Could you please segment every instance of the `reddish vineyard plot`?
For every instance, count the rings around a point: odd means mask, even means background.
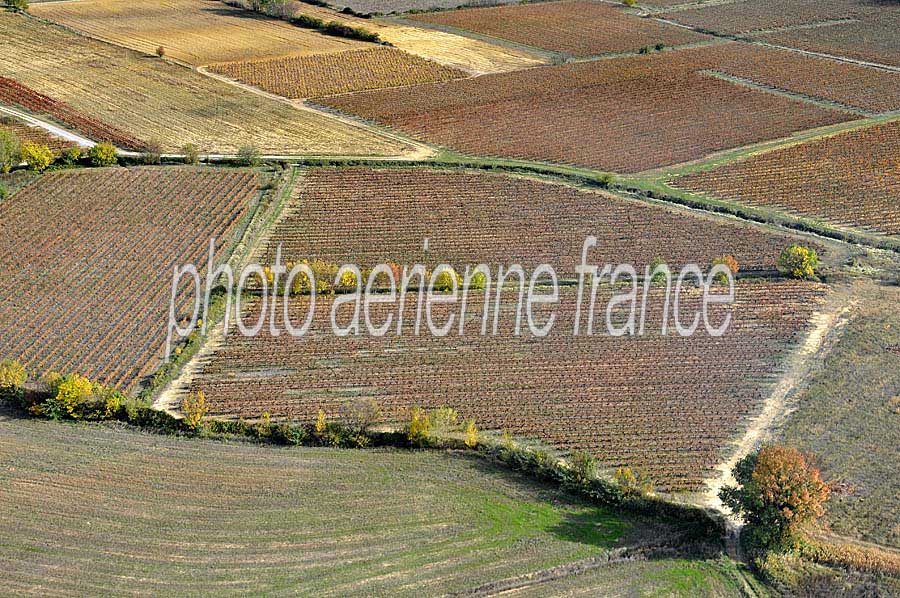
[[[307,173],[300,201],[272,233],[264,260],[271,264],[281,243],[284,260],[321,259],[331,263],[355,263],[365,267],[391,262],[402,264],[426,263],[431,268],[444,261],[463,271],[466,265],[484,262],[493,267],[518,263],[528,268],[548,262],[562,275],[573,278],[585,237],[595,235],[599,245],[591,253],[606,261],[630,263],[641,269],[658,257],[675,267],[690,262],[706,267],[718,256],[734,255],[744,271],[772,270],[780,250],[791,243],[790,239],[741,224],[696,217],[684,212],[529,179],[482,173],[417,169],[316,169]],[[430,239],[427,254],[423,250],[423,239]]]
[[[147,148],[146,143],[119,129],[82,114],[73,108],[62,102],[51,98],[13,80],[5,77],[0,77],[0,102],[17,105],[37,114],[45,114],[64,125],[71,127],[76,131],[95,141],[110,141],[123,149],[142,150]]]
[[[860,14],[875,10],[884,11],[890,9],[852,0],[769,0],[765,2],[739,1],[665,13],[659,16],[684,25],[721,33],[742,33],[852,18]]]
[[[18,138],[20,142],[31,142],[45,145],[51,149],[54,153],[58,153],[77,144],[52,135],[46,131],[37,127],[30,126],[17,119],[4,117],[0,117],[0,130],[4,130],[12,132]]]
[[[787,135],[795,131],[851,120],[854,116],[716,79],[699,72],[717,65],[720,51],[737,52],[738,46],[732,48],[706,47],[654,55],[585,62],[402,89],[376,91],[324,99],[321,104],[384,123],[411,135],[464,153],[564,163],[622,172],[635,172],[696,159],[713,152]]]
[[[584,56],[616,52],[634,51],[645,46],[653,46],[659,43],[669,46],[681,45],[709,39],[692,31],[628,14],[611,5],[577,0],[485,8],[477,8],[413,15],[411,20],[459,28],[548,50],[579,56]]]
[[[396,49],[379,47],[370,49],[306,56],[281,57],[276,59],[230,63],[211,66],[210,70],[279,95],[290,98],[311,98],[366,90],[414,85],[467,77],[463,72],[413,55]]]
[[[319,297],[312,331],[302,338],[264,334],[251,339],[234,333],[204,362],[192,388],[203,391],[215,416],[255,418],[264,413],[311,422],[320,408],[335,418],[346,400],[369,396],[381,404],[388,420],[405,421],[410,407],[452,406],[464,417],[474,417],[483,429],[508,430],[517,435],[536,437],[559,448],[587,450],[596,456],[604,467],[627,465],[647,470],[661,488],[696,489],[719,460],[719,453],[740,431],[742,423],[758,411],[767,383],[778,368],[787,345],[797,341],[824,295],[823,285],[787,282],[738,285],[731,330],[718,339],[701,333],[689,338],[659,334],[662,299],[658,290],[652,293],[645,337],[614,338],[607,335],[571,336],[575,298],[572,288],[562,290],[557,324],[546,339],[511,336],[512,304],[508,302],[500,320],[508,324],[498,336],[477,334],[481,302],[470,302],[466,337],[413,336],[408,328],[402,335],[335,337],[329,328],[330,301]],[[292,321],[303,321],[308,306],[299,297],[292,304]],[[697,305],[697,294],[688,290],[682,306]],[[256,321],[259,305],[246,314],[245,321]],[[381,323],[385,314],[381,305],[373,319]],[[406,309],[413,313],[416,298],[411,294]],[[443,322],[447,312],[438,308],[435,320]],[[597,316],[602,319],[605,300],[600,299]]]
[[[891,72],[820,57],[809,56],[786,50],[762,47],[757,45],[731,44],[717,48],[712,53],[716,54],[715,64],[711,69],[767,86],[875,112],[885,112],[900,109],[900,73]]]
[[[849,23],[843,23],[820,27],[790,30],[762,35],[758,38],[773,43],[821,53],[848,57],[869,62],[900,66],[900,38],[896,33],[900,25],[900,12],[890,18],[887,14],[882,14],[877,18]]]
[[[765,207],[775,207],[812,218],[822,219],[835,224],[868,229],[891,235],[900,235],[900,133],[900,122],[890,122],[764,153],[709,171],[678,177],[671,183],[682,188]]]
[[[210,236],[229,241],[239,222],[245,217],[258,191],[257,174],[248,171],[177,168],[119,168],[49,173],[0,204],[0,266],[6,274],[0,286],[0,330],[18,332],[0,337],[0,358],[18,359],[36,374],[76,371],[98,381],[130,390],[157,365],[165,339],[173,263],[205,263]]]

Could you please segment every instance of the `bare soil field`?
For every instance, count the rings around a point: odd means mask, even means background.
[[[631,15],[609,4],[579,0],[566,0],[561,2],[550,2],[416,14],[409,18],[417,21],[468,30],[526,45],[576,56],[585,56],[621,52],[635,51],[642,47],[652,47],[658,44],[673,46],[703,41],[711,38],[686,29]]]
[[[789,135],[794,132],[854,119],[854,115],[717,79],[701,73],[744,51],[745,45],[729,44],[654,54],[579,63],[401,89],[375,91],[320,100],[324,105],[392,126],[412,136],[465,153],[581,165],[610,171],[635,172],[688,161],[722,150]]]
[[[260,88],[268,92],[294,99],[311,98],[376,89],[416,85],[467,77],[466,73],[413,55],[393,48],[374,47],[367,49],[337,53],[298,57],[289,57],[214,65],[209,70]]]
[[[204,392],[212,416],[255,419],[262,415],[313,422],[319,408],[336,418],[348,400],[370,397],[381,405],[386,422],[408,423],[412,407],[456,409],[462,418],[474,418],[481,429],[534,438],[561,450],[589,451],[608,472],[623,465],[647,472],[660,490],[696,490],[710,476],[724,449],[758,411],[789,346],[799,341],[826,291],[823,285],[792,282],[737,284],[735,305],[712,310],[711,320],[719,324],[730,312],[732,323],[725,336],[660,334],[664,299],[660,287],[650,292],[644,336],[612,337],[606,330],[604,309],[611,295],[607,286],[598,293],[594,334],[573,334],[576,289],[562,288],[553,329],[543,338],[514,334],[515,292],[503,292],[499,313],[491,299],[490,319],[498,313],[498,334],[479,334],[484,305],[482,292],[469,293],[463,336],[455,329],[446,337],[413,333],[417,296],[408,293],[404,307],[405,321],[401,334],[336,336],[331,329],[332,298],[317,297],[312,327],[304,337],[261,335],[246,338],[234,329],[200,366],[190,389]],[[290,320],[297,326],[310,310],[306,297],[296,297],[290,304]],[[381,326],[389,313],[398,314],[396,302],[371,306],[371,321]],[[432,320],[443,325],[451,314],[459,315],[459,304],[432,306]],[[699,307],[700,295],[691,288],[682,293],[680,308],[691,314]],[[243,313],[244,322],[254,323],[262,316],[259,300]],[[345,306],[335,317],[345,326],[353,308]],[[548,310],[537,309],[534,316],[541,326],[548,320]],[[625,309],[611,316],[620,324]]]
[[[0,414],[0,452],[5,456],[0,474],[0,558],[6,594],[32,593],[36,586],[51,588],[54,595],[196,595],[242,596],[260,594],[423,596],[459,591],[583,559],[602,558],[616,548],[678,540],[683,530],[594,507],[550,486],[530,482],[475,457],[443,452],[300,448],[288,449],[151,435],[117,427],[14,419]],[[651,576],[647,587],[659,587]]]
[[[77,372],[97,381],[129,391],[159,365],[166,336],[173,263],[205,263],[210,237],[220,238],[219,250],[229,243],[260,192],[261,181],[253,171],[237,170],[146,167],[65,171],[46,174],[0,204],[0,264],[7,275],[0,286],[0,329],[18,332],[0,336],[0,358],[20,360],[34,374]],[[179,306],[188,300],[182,292]]]
[[[448,9],[463,6],[490,6],[514,3],[519,0],[338,0],[328,3],[339,8],[349,7],[357,12],[367,14],[380,14],[401,13],[409,11],[423,11],[437,9]]]
[[[38,91],[65,102],[83,113],[123,129],[145,141],[160,140],[164,150],[178,151],[187,143],[193,143],[205,153],[235,153],[242,145],[253,145],[266,154],[399,155],[410,148],[407,144],[328,117],[254,94],[173,64],[86,38],[21,15],[2,13],[0,17],[0,68],[10,77]]]
[[[274,56],[319,54],[372,47],[372,44],[323,35],[316,31],[297,27],[286,22],[257,15],[228,5],[218,0],[165,0],[161,2],[122,0],[81,0],[77,2],[52,3],[35,6],[30,12],[38,16],[64,25],[92,37],[136,50],[152,56],[161,45],[169,57],[195,65],[242,60]]]
[[[900,153],[900,121],[893,121],[754,155],[721,167],[675,178],[670,182],[674,186],[756,206],[774,207],[841,226],[866,229],[889,235],[900,235],[900,163],[897,158]]]
[[[282,244],[284,260],[320,259],[333,263],[353,262],[369,268],[379,263],[448,263],[460,269],[483,261],[493,267],[518,263],[530,268],[547,262],[570,280],[574,278],[584,239],[591,234],[599,238],[595,254],[617,263],[630,263],[641,269],[659,257],[678,269],[687,263],[711,264],[716,257],[733,254],[743,271],[772,272],[779,252],[792,242],[788,236],[770,233],[750,225],[694,216],[679,210],[623,199],[607,193],[582,191],[566,186],[517,177],[473,172],[397,169],[313,169],[305,174],[300,200],[274,229],[263,255],[267,263],[274,262],[277,245]],[[430,239],[427,252],[421,247],[425,238]]]

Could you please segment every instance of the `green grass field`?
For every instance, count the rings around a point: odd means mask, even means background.
[[[781,440],[790,445],[816,453],[826,478],[841,484],[827,505],[832,528],[836,533],[900,548],[900,484],[895,471],[900,460],[900,354],[888,350],[891,346],[900,349],[900,287],[868,285],[858,285],[854,294],[859,300],[850,313],[850,320],[827,357],[823,368],[810,380],[808,389],[801,395],[798,409],[786,424]]]
[[[120,427],[49,422],[0,416],[0,565],[5,593],[155,595],[215,594],[430,595],[463,590],[604,554],[611,549],[677,539],[680,530],[590,506],[549,486],[533,483],[475,457],[446,452],[373,450],[291,449],[151,435]]]

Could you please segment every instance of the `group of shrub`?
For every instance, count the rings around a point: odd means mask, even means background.
[[[55,165],[61,167],[71,167],[82,164],[100,167],[113,165],[117,163],[118,159],[116,148],[109,142],[102,142],[85,151],[76,145],[55,154],[47,145],[29,141],[21,142],[12,131],[0,130],[0,172],[7,173],[14,167],[24,162],[28,169],[37,172],[42,172]]]
[[[315,294],[322,295],[353,293],[360,288],[364,289],[372,278],[372,289],[389,289],[393,278],[395,290],[401,289],[403,272],[402,267],[395,263],[387,263],[390,273],[364,268],[360,270],[358,280],[356,272],[348,269],[343,270],[336,264],[317,259],[309,260],[305,259],[299,262],[286,262],[283,266],[288,274],[297,266],[305,266],[312,274],[315,284]],[[410,277],[410,289],[426,290],[434,278],[433,289],[437,292],[451,292],[455,289],[462,289],[465,278],[452,267],[435,273],[429,270],[424,271],[424,288],[419,288],[419,276]],[[306,270],[299,270],[290,281],[289,295],[308,295],[311,291],[312,281]],[[486,276],[479,270],[471,275],[468,288],[474,290],[483,290],[486,285]],[[264,266],[263,271],[266,280],[267,290],[271,293],[276,283],[274,273],[270,266]],[[286,273],[278,279],[277,293],[284,293],[288,277]]]
[[[224,0],[227,4],[283,20],[300,27],[317,30],[324,34],[338,37],[388,45],[380,39],[378,34],[359,27],[355,27],[336,21],[327,21],[304,14],[295,14],[292,9],[289,0]],[[350,9],[344,9],[343,14],[367,17]],[[327,2],[313,3],[328,7]]]

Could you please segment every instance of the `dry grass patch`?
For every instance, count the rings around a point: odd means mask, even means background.
[[[268,60],[231,63],[216,65],[209,70],[288,98],[320,97],[358,91],[423,84],[465,77],[465,73],[392,48],[377,47],[340,53],[298,57],[287,57]]]

